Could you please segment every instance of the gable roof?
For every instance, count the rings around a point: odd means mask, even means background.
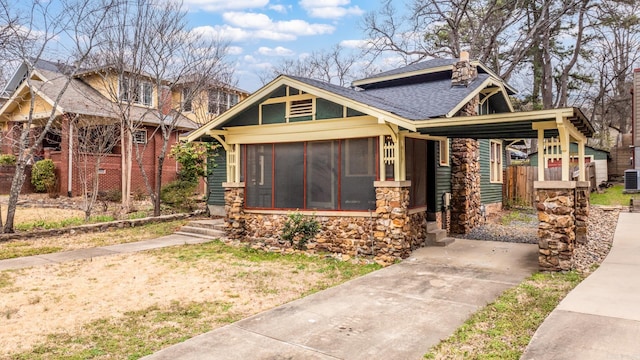
[[[404,81],[410,78],[420,77],[424,79],[440,73],[451,75],[453,65],[460,61],[457,59],[449,59],[435,58],[379,73],[363,79],[355,80],[352,84],[353,87],[360,87],[365,89],[384,86]],[[483,64],[478,61],[470,61],[471,64],[477,68],[478,74],[486,74],[501,82],[509,95],[517,93],[517,91],[505,82],[495,73]]]
[[[106,97],[80,79],[72,78],[68,86],[57,103],[57,111],[91,116],[110,118],[118,118],[119,109],[117,104]],[[63,72],[70,68],[66,65],[43,60],[37,60],[34,65],[39,76],[42,80],[30,80],[19,85],[13,92],[12,96],[0,109],[0,113],[10,110],[16,103],[18,94],[28,91],[29,83],[35,93],[53,107],[58,96],[62,91],[68,78]],[[138,119],[148,125],[160,125],[161,118],[172,119],[176,116],[175,128],[192,129],[198,128],[198,124],[179,113],[160,117],[157,109],[151,109],[135,105],[131,105],[128,110],[131,117]]]

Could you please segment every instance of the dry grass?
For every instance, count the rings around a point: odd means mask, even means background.
[[[0,326],[4,335],[0,338],[0,359],[136,359],[188,338],[347,280],[378,268],[375,264],[364,266],[318,257],[273,254],[247,248],[231,247],[216,241],[204,244],[180,246],[127,255],[112,256],[0,273],[0,279],[7,279],[5,285],[0,287]]]

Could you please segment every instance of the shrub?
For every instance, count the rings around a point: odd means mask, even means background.
[[[310,239],[312,239],[320,230],[318,221],[312,217],[306,217],[300,213],[296,212],[289,214],[283,228],[281,238],[286,241],[287,241],[295,248],[301,250],[306,249],[306,245]]]
[[[11,154],[0,154],[0,166],[5,166],[7,165],[12,166],[10,165],[15,165],[16,161],[16,156]]]
[[[33,166],[32,171],[31,182],[37,192],[43,192],[47,191],[52,192],[56,184],[55,167],[54,162],[50,159],[45,159],[36,162]]]
[[[120,190],[118,189],[108,189],[110,190],[103,191],[99,191],[97,196],[97,200],[100,201],[107,202],[120,202],[122,198],[122,194]]]
[[[166,184],[161,190],[160,198],[163,203],[175,209],[189,211],[193,210],[195,202],[193,196],[197,186],[197,183],[189,181],[177,180]]]

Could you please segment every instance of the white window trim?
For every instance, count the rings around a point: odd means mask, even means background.
[[[151,108],[154,106],[154,90],[152,82],[144,80],[140,80],[137,87],[136,91],[138,100],[134,100],[130,102],[126,99],[123,98],[123,85],[119,79],[118,88],[118,99],[121,101],[140,106]],[[149,85],[151,89],[150,100],[149,104],[144,103],[145,94],[144,92],[145,84]],[[130,77],[125,77],[121,80],[128,83],[134,83]]]
[[[133,132],[132,137],[132,143],[135,144],[147,144],[147,131],[145,130],[137,130]],[[139,134],[143,134],[144,137],[142,141],[142,135],[139,139],[138,136]]]
[[[503,160],[502,157],[503,149],[503,145],[501,141],[495,140],[490,140],[490,159],[490,183],[503,183],[503,177],[502,164]]]
[[[450,151],[449,153],[450,145],[450,140],[448,137],[447,139],[439,141],[439,165],[442,166],[450,166]]]

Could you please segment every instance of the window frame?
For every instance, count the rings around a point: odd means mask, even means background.
[[[496,140],[490,140],[489,158],[490,168],[490,183],[503,183],[502,159],[503,149],[503,142]]]
[[[119,100],[133,104],[148,107],[152,107],[154,103],[153,98],[153,84],[149,81],[136,79],[131,77],[125,76],[119,82]]]
[[[451,139],[447,138],[443,140],[439,140],[439,165],[442,166],[450,166],[450,140]]]
[[[145,129],[141,129],[139,130],[135,130],[132,134],[132,143],[135,144],[139,145],[142,144],[142,145],[147,144],[148,140],[147,134],[147,130]],[[144,140],[139,139],[138,136],[140,134],[144,134]]]
[[[189,88],[183,88],[181,92],[182,100],[182,111],[185,112],[193,112],[193,98],[190,98],[191,94],[188,93],[191,91]]]

